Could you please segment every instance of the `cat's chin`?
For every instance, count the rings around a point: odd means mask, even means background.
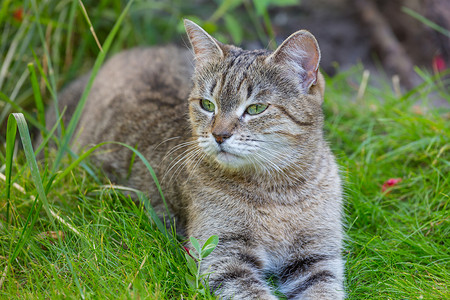
[[[231,152],[220,151],[220,152],[216,154],[215,161],[220,165],[225,168],[232,169],[238,169],[246,166],[250,163],[246,159],[240,156],[230,153]]]

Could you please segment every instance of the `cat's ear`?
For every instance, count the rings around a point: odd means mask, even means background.
[[[187,19],[184,19],[184,23],[186,31],[195,54],[195,58],[197,62],[203,62],[212,58],[219,58],[225,56],[221,47],[221,43],[212,37],[203,29],[195,23]]]
[[[285,65],[287,69],[293,71],[295,76],[299,76],[300,81],[304,91],[308,92],[311,86],[317,84],[318,71],[321,54],[317,41],[311,33],[305,30],[301,30],[294,33],[285,40],[266,60],[273,63]]]

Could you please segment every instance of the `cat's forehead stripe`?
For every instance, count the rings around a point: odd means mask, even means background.
[[[248,85],[247,92],[247,99],[249,99],[253,91],[253,89],[252,85]]]
[[[230,55],[232,55],[232,59],[229,63],[225,72],[228,75],[237,75],[242,73],[244,78],[247,72],[252,64],[253,64],[257,57],[268,53],[264,51],[253,51],[237,50],[239,51],[233,50],[235,51],[230,51]],[[225,85],[229,84],[229,82],[224,82]]]
[[[210,94],[211,96],[214,95],[214,89],[215,89],[217,85],[217,81],[218,80],[214,79],[212,84],[210,88]]]
[[[219,101],[222,110],[229,110],[241,100],[245,100],[249,98],[253,92],[253,88],[250,84],[246,85],[243,85],[244,81],[248,81],[248,72],[251,66],[259,56],[265,55],[269,54],[267,50],[263,50],[247,51],[239,49],[232,49],[229,53],[229,57],[228,63],[221,74],[220,87],[217,97]],[[239,93],[242,87],[246,87],[246,99],[241,99],[240,97],[236,97]]]
[[[241,87],[245,80],[246,82],[247,78],[247,73],[248,72],[244,71],[241,78],[239,80],[239,84],[237,88],[236,89],[237,94],[241,89]]]
[[[261,62],[258,57],[270,55],[270,51],[263,49],[250,51],[237,48],[230,48],[223,61],[217,65],[219,69],[213,70],[217,75],[209,79],[209,84],[205,88],[206,96],[214,100],[220,110],[224,112],[230,112],[235,108],[253,97],[255,92],[259,92],[260,88],[253,82],[255,78],[259,78],[257,74],[252,74],[253,70],[258,70],[252,67],[257,61]]]

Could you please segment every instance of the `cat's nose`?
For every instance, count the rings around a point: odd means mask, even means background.
[[[222,144],[226,139],[230,138],[232,134],[226,133],[214,133],[213,131],[212,135],[213,135],[215,139],[218,144]]]

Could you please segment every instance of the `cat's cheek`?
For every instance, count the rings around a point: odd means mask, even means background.
[[[215,113],[208,112],[203,109],[197,104],[190,103],[189,112],[191,122],[196,128],[205,129],[204,131],[209,127],[213,118],[214,114]]]

